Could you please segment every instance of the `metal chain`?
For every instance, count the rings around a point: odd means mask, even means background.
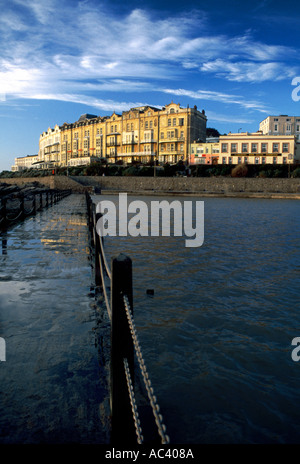
[[[142,432],[139,416],[136,403],[133,386],[132,383],[131,378],[128,361],[125,357],[123,360],[126,377],[129,395],[134,421],[137,436],[137,440],[138,444],[142,444],[144,439]]]
[[[154,395],[154,391],[149,378],[141,350],[139,344],[136,331],[134,322],[133,320],[129,301],[127,296],[123,294],[123,298],[127,317],[135,348],[138,361],[148,395],[159,434],[162,440],[162,444],[166,444],[170,442],[170,438],[166,433],[166,427],[163,423],[163,418],[161,414],[159,414],[160,408],[157,402],[156,396]]]

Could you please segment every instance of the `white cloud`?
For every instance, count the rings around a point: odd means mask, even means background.
[[[278,62],[272,62],[262,63],[241,61],[239,62],[232,62],[221,59],[215,59],[217,60],[207,62],[202,65],[201,71],[213,73],[220,77],[224,77],[229,80],[240,82],[252,82],[275,81],[286,79],[289,79],[296,74],[297,68],[295,67],[285,66],[284,63]]]
[[[287,47],[265,44],[253,40],[249,32],[237,38],[209,33],[205,15],[201,11],[160,18],[142,9],[135,9],[129,13],[117,16],[103,4],[86,1],[49,0],[41,4],[40,0],[11,0],[10,6],[1,11],[0,26],[0,40],[6,44],[0,51],[0,84],[1,92],[15,97],[30,98],[34,95],[82,95],[88,90],[137,90],[151,89],[151,85],[144,82],[171,81],[191,73],[210,74],[230,81],[245,82],[259,82],[289,78],[295,74],[295,67],[284,66],[284,58],[294,56],[295,51]],[[231,95],[198,92],[193,97],[238,104],[246,108],[260,109],[260,103],[248,102],[244,99]]]
[[[214,101],[223,103],[228,104],[234,104],[244,108],[249,109],[255,110],[267,114],[268,110],[263,103],[254,101],[250,101],[243,98],[241,96],[212,91],[206,90],[202,90],[194,91],[183,89],[161,89],[161,91],[170,94],[180,96],[186,96],[195,99]]]

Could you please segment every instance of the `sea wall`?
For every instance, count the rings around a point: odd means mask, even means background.
[[[33,182],[37,182],[41,185],[51,188],[62,189],[72,189],[73,192],[80,193],[84,193],[86,190],[93,191],[95,187],[107,192],[115,193],[122,192],[141,194],[199,194],[203,196],[241,196],[270,197],[278,198],[283,197],[300,198],[300,179],[296,178],[242,178],[220,177],[199,178],[191,177],[171,177],[173,178],[160,177],[102,176],[104,177],[90,176],[76,176],[72,177],[60,176],[47,176],[49,177],[16,178],[4,179],[0,178],[0,182],[5,182],[11,184],[22,185]]]
[[[134,193],[158,193],[205,194],[210,195],[215,194],[222,195],[255,194],[259,195],[272,194],[297,194],[300,198],[300,179],[274,178],[240,178],[218,177],[203,178],[187,177],[175,177],[171,178],[159,177],[121,177],[117,176],[101,177],[91,177],[74,177],[72,178],[83,185],[100,188],[104,191],[110,191]]]
[[[37,183],[42,186],[53,189],[64,190],[70,189],[74,192],[79,193],[83,193],[87,190],[92,190],[87,186],[85,186],[75,180],[71,179],[70,177],[62,176],[44,176],[46,177],[14,178],[0,178],[0,183],[6,183],[12,185],[16,185],[21,186],[32,183]]]

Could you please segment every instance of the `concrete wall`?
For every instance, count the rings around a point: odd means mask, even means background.
[[[86,187],[72,179],[68,177],[64,176],[47,176],[45,177],[19,178],[7,178],[9,179],[0,178],[0,183],[6,183],[10,185],[16,185],[20,186],[31,183],[37,183],[44,187],[55,189],[63,190],[72,189],[72,192],[83,193],[87,190],[91,190],[87,187]]]
[[[111,190],[129,192],[147,191],[151,194],[151,191],[165,193],[171,192],[190,193],[217,193],[221,194],[232,193],[280,193],[293,194],[300,193],[300,179],[292,179],[250,178],[231,178],[223,177],[201,178],[176,177],[172,178],[154,177],[126,177],[112,176],[106,177],[71,177],[86,186],[101,187],[102,190]]]
[[[247,194],[296,194],[300,195],[300,179],[239,178],[216,177],[210,178],[187,178],[176,177],[172,178],[152,177],[121,177],[117,176],[103,177],[76,176],[71,178],[64,176],[50,176],[41,178],[22,178],[0,179],[0,182],[11,184],[22,185],[33,182],[38,182],[42,185],[50,188],[65,189],[71,189],[75,192],[82,193],[86,190],[90,191],[95,187],[99,187],[103,190],[144,193],[169,193],[174,192],[183,193],[217,194],[221,195],[232,194],[240,195]]]

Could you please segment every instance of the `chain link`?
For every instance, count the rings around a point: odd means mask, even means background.
[[[141,426],[138,412],[135,398],[134,391],[132,383],[131,378],[128,361],[125,357],[123,360],[126,377],[129,395],[134,421],[137,436],[137,440],[138,444],[142,444],[144,439]]]
[[[163,422],[163,418],[161,414],[159,414],[160,408],[157,402],[156,396],[154,395],[154,391],[150,381],[138,340],[134,322],[133,319],[128,298],[125,294],[123,298],[127,317],[136,353],[140,368],[151,405],[156,424],[158,428],[159,435],[161,436],[162,444],[168,444],[170,441],[169,437],[166,433],[166,427]]]

